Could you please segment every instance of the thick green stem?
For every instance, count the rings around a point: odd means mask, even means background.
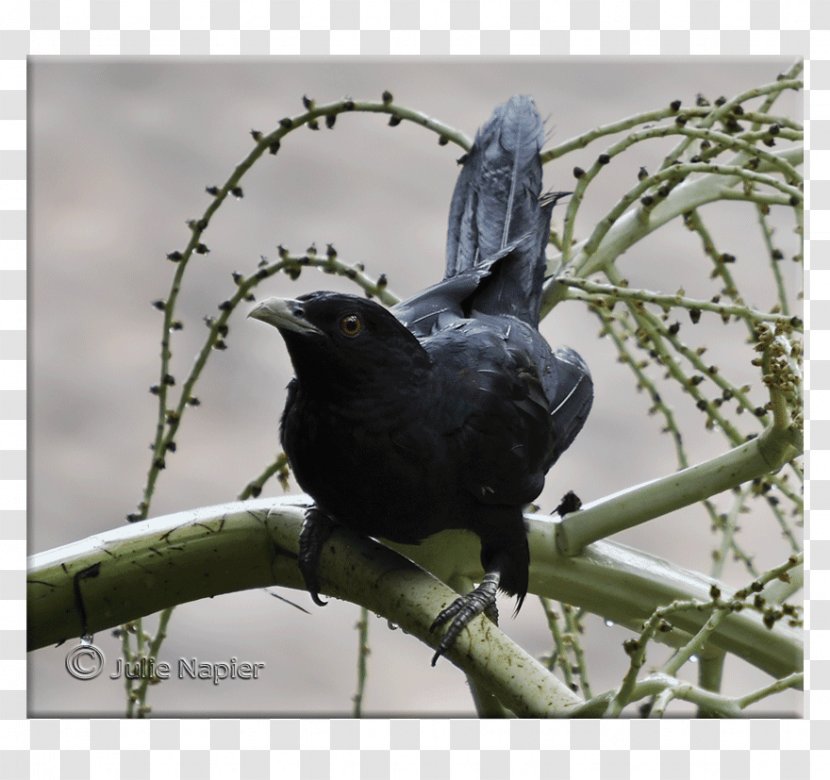
[[[716,649],[715,651],[700,656],[698,675],[698,684],[701,689],[715,693],[720,692],[721,688],[726,654]],[[696,716],[700,718],[709,717],[717,717],[717,713],[700,705]]]
[[[789,431],[770,427],[758,437],[708,461],[641,485],[633,487],[583,507],[580,511],[567,515],[557,527],[557,546],[564,555],[578,555],[586,545],[709,497],[778,469],[798,453]]]
[[[32,558],[29,581],[29,641],[32,648],[80,635],[81,619],[73,585],[77,573],[100,563],[98,577],[85,579],[81,595],[91,633],[176,604],[226,592],[277,585],[303,588],[296,562],[297,543],[304,512],[298,502],[261,499],[143,521]],[[441,634],[429,630],[435,615],[455,598],[456,593],[401,556],[375,542],[338,529],[321,556],[322,581],[326,594],[352,601],[384,616],[430,646],[436,646]],[[495,696],[517,715],[534,718],[561,715],[581,700],[542,666],[481,615],[468,626],[447,654],[448,660],[476,679],[485,681]]]
[[[190,511],[125,526],[30,558],[28,583],[28,648],[33,649],[81,635],[82,623],[73,588],[74,575],[100,562],[99,576],[83,580],[82,593],[90,632],[94,633],[176,604],[234,591],[278,585],[304,588],[296,563],[296,547],[307,498],[261,499]],[[555,524],[549,516],[526,515],[531,558],[530,591],[578,606],[624,625],[638,627],[659,607],[678,599],[708,599],[713,580],[625,546],[601,541],[587,547],[581,557],[567,558],[556,551]],[[321,566],[323,592],[367,606],[433,647],[440,636],[428,632],[435,615],[456,595],[451,589],[379,544],[337,532],[323,554]],[[488,687],[514,713],[558,711],[576,700],[576,696],[506,637],[488,619],[475,619],[450,654],[450,660]],[[778,678],[802,667],[802,646],[799,633],[779,624],[768,630],[757,613],[744,611],[726,617],[709,641]],[[482,576],[479,539],[466,531],[445,531],[416,546],[395,545],[408,557],[446,582],[459,574],[477,580]],[[674,623],[678,632],[697,633],[706,617],[694,612],[679,616]],[[676,644],[675,630],[660,637]],[[726,598],[731,589],[718,583]]]

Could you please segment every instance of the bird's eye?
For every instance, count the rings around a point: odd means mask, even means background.
[[[341,317],[339,324],[341,332],[349,338],[353,338],[360,334],[363,326],[360,317],[354,313]]]

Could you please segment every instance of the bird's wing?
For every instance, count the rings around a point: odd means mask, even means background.
[[[525,234],[486,260],[453,276],[435,284],[391,308],[392,313],[417,336],[427,336],[439,329],[448,327],[457,320],[470,317],[480,289],[502,263],[515,262],[515,254],[524,251],[526,246],[535,239],[534,234]]]
[[[492,267],[491,263],[469,269],[457,275],[433,285],[392,307],[391,311],[405,326],[417,336],[427,336],[440,327],[446,327],[454,320],[465,317],[465,302],[469,300],[484,278],[488,276]]]
[[[554,445],[548,467],[550,467],[571,444],[585,423],[593,403],[593,384],[589,369],[579,354],[569,348],[560,348],[553,352],[544,372],[542,379],[549,402],[550,416],[554,433]]]
[[[444,444],[452,453],[450,460],[456,463],[458,480],[479,504],[521,506],[536,497],[542,488],[553,436],[549,420],[549,399],[531,354],[513,344],[515,329],[531,330],[526,324],[516,319],[487,317],[482,320],[470,319],[459,322],[456,327],[440,331],[422,342],[433,361],[433,373],[440,376],[438,390],[430,411],[436,426],[444,432]]]
[[[536,470],[538,457],[543,461],[542,473],[546,472],[572,443],[582,428],[591,410],[594,395],[592,378],[588,366],[578,353],[567,347],[552,350],[542,335],[534,328],[515,318],[484,315],[460,330],[470,333],[485,329],[500,335],[507,357],[500,357],[496,360],[479,358],[482,367],[495,369],[505,375],[501,384],[491,383],[492,391],[504,394],[524,422],[531,419],[532,423],[525,433],[529,441],[539,446],[544,442],[542,450],[532,448],[526,452],[528,471]],[[541,430],[546,432],[548,439],[542,437]],[[539,432],[532,426],[539,426]]]

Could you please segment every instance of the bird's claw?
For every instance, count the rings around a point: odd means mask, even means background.
[[[322,607],[326,606],[329,602],[320,598],[316,585],[310,586],[308,580],[306,580],[306,585],[310,596],[315,604]]]
[[[298,566],[302,575],[307,589],[314,603],[319,606],[326,606],[328,602],[323,600],[319,596],[319,586],[318,571],[320,555],[324,544],[330,535],[334,527],[334,523],[328,515],[315,507],[311,507],[306,513],[305,519],[299,539]]]
[[[486,574],[479,586],[469,593],[456,599],[447,607],[441,611],[430,626],[430,632],[451,620],[450,626],[440,641],[430,665],[435,666],[439,658],[446,653],[453,644],[460,633],[477,615],[484,613],[494,624],[498,625],[498,612],[496,602],[496,597],[499,581],[499,575],[496,571]]]

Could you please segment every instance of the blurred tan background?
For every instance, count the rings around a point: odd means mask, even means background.
[[[711,100],[771,81],[789,64],[779,60],[553,59],[467,60],[83,60],[35,58],[30,64],[30,487],[29,552],[38,552],[119,525],[138,502],[149,462],[157,402],[146,390],[157,380],[161,317],[149,301],[166,296],[174,267],[164,256],[187,243],[186,219],[200,216],[209,201],[204,186],[222,183],[252,146],[250,129],[271,130],[282,116],[300,113],[303,93],[324,103],[345,96],[375,100],[388,88],[398,101],[472,134],[496,105],[515,93],[533,94],[555,144],[595,126],[680,99],[688,106],[700,91]],[[244,199],[225,202],[204,237],[212,252],[192,261],[178,311],[186,330],[174,336],[174,374],[183,378],[206,331],[200,319],[232,291],[231,271],[248,272],[280,243],[296,252],[333,242],[346,262],[364,262],[369,274],[387,273],[391,290],[404,297],[441,278],[447,213],[460,151],[410,123],[389,129],[386,116],[355,113],[338,117],[334,130],[299,130],[288,137],[276,158],[267,156],[243,179]],[[281,592],[312,612],[308,616],[258,590],[178,607],[160,658],[265,662],[261,681],[191,682],[171,680],[150,690],[154,715],[349,715],[356,682],[357,607],[335,601],[321,611],[300,591]],[[232,320],[228,351],[213,355],[197,392],[204,405],[188,415],[158,487],[151,515],[228,501],[269,462],[277,448],[277,424],[291,370],[281,338],[237,312]],[[581,352],[593,370],[597,399],[585,430],[551,473],[538,503],[549,512],[568,488],[587,502],[675,469],[673,447],[607,340],[597,340],[598,323],[579,303],[556,309],[542,327],[551,344],[569,344]],[[366,715],[474,714],[464,677],[446,661],[430,668],[430,649],[372,618]],[[29,656],[29,715],[122,715],[124,686],[107,678],[119,653],[119,642],[105,632],[94,639],[107,655],[107,672],[93,682],[75,682],[64,670],[65,647],[37,651]],[[697,238],[677,223],[648,238],[622,258],[619,267],[634,285],[706,298],[717,292]],[[720,250],[737,255],[734,271],[752,304],[768,308],[775,292],[752,208],[743,203],[702,209]],[[619,540],[708,573],[714,541],[705,512],[696,506],[620,535]],[[581,238],[634,183],[640,165],[654,171],[674,141],[644,144],[610,165],[588,192],[577,231]],[[742,328],[706,314],[696,331],[681,314],[690,344],[712,342],[711,356],[737,384],[754,379]],[[621,643],[627,632],[587,617],[584,640],[595,693],[617,684],[627,664]],[[742,540],[762,569],[782,561],[788,550],[772,517],[762,512],[743,518]],[[725,450],[724,438],[703,429],[701,416],[687,396],[666,392],[682,423],[693,463]],[[531,653],[546,653],[550,642],[538,601],[530,597],[517,620],[503,619],[503,628]],[[351,286],[308,269],[296,284],[277,276],[261,287],[258,297]],[[588,167],[608,141],[546,166],[545,187],[571,190],[573,166]],[[766,683],[765,675],[729,658],[725,691],[739,694]],[[787,692],[755,712],[800,713],[800,695]],[[788,256],[798,251],[790,215],[782,215],[776,239]],[[776,112],[799,118],[799,97],[785,94]],[[791,262],[782,265],[792,292],[800,290],[800,270]],[[736,585],[747,582],[746,572],[730,564],[725,579]],[[561,227],[564,206],[554,212],[554,227]]]

